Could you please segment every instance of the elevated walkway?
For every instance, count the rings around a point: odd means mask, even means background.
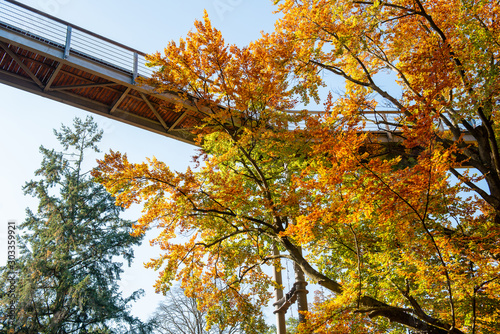
[[[175,96],[166,94],[159,95],[134,83],[138,76],[149,77],[153,70],[145,66],[145,54],[141,52],[44,13],[13,0],[0,0],[0,82],[29,92],[64,103],[188,143],[193,143],[192,135],[188,130],[199,123],[194,106],[187,101],[183,101],[185,108],[179,112],[174,109]]]
[[[13,0],[0,0],[0,82],[7,85],[79,108],[185,142],[195,144],[190,129],[200,124],[200,118],[192,101],[182,100],[183,107],[179,112],[174,106],[180,101],[175,94],[156,94],[147,88],[136,85],[136,79],[141,76],[148,77],[152,74],[153,69],[146,67],[145,53],[139,51],[42,12]],[[373,134],[373,139],[380,142],[398,142],[402,140],[388,127],[371,126],[365,129]],[[393,118],[398,115],[390,112],[377,112],[377,116],[367,114],[367,118]],[[465,134],[465,140],[471,142],[470,136]]]

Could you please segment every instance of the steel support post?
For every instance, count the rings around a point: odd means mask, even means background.
[[[305,322],[305,317],[303,313],[304,312],[308,311],[307,294],[308,292],[306,288],[307,284],[303,271],[297,263],[294,263],[295,281],[296,290],[297,296],[297,302],[299,323]]]
[[[278,311],[280,306],[276,305],[276,311],[274,312],[276,315],[276,320],[277,334],[286,334],[286,329],[285,312],[281,311]],[[282,286],[282,280],[281,265],[274,265],[274,280],[278,286]],[[283,290],[275,287],[275,301],[277,302],[283,298]],[[279,253],[278,247],[275,244],[273,247],[273,255],[278,257]],[[278,259],[276,261],[280,264],[282,260]]]

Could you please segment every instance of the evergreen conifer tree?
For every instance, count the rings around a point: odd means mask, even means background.
[[[140,238],[130,236],[132,222],[119,218],[123,208],[115,206],[114,199],[101,185],[94,183],[90,174],[83,170],[84,156],[90,151],[99,152],[97,145],[101,139],[102,132],[90,116],[84,121],[75,118],[72,129],[63,125],[60,131],[53,131],[64,149],[61,153],[41,146],[40,150],[43,156],[41,166],[35,173],[37,179],[27,182],[24,188],[25,193],[39,199],[38,209],[35,213],[27,208],[27,218],[20,226],[22,233],[18,238],[20,246],[20,255],[13,268],[1,268],[1,286],[8,287],[7,276],[14,268],[17,275],[15,294],[2,292],[0,303],[0,315],[4,330],[25,333],[147,333],[149,328],[138,319],[129,314],[128,305],[144,292],[137,291],[127,298],[122,297],[118,285],[123,263],[118,261],[120,256],[130,264],[133,258],[133,246],[140,243]],[[15,307],[15,318],[8,317],[7,309],[12,303]]]

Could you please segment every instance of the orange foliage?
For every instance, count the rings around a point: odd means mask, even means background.
[[[161,245],[163,253],[147,265],[162,270],[156,286],[158,291],[166,290],[171,282],[179,279],[185,289],[202,297],[202,307],[215,314],[225,308],[226,322],[241,314],[258,315],[261,307],[269,302],[272,280],[261,268],[274,262],[273,245],[279,245],[282,257],[298,263],[310,281],[321,285],[332,293],[314,305],[300,331],[324,333],[405,333],[405,327],[435,333],[491,333],[499,331],[500,305],[499,261],[500,257],[500,159],[498,148],[499,42],[499,7],[492,2],[398,0],[393,2],[375,1],[277,0],[283,17],[276,23],[276,31],[243,48],[225,44],[219,31],[213,28],[208,18],[195,23],[196,31],[149,58],[152,65],[162,68],[147,83],[160,92],[174,92],[181,100],[191,100],[200,118],[198,169],[174,173],[155,158],[140,164],[130,163],[124,154],[110,152],[93,173],[116,197],[119,204],[144,203],[144,213],[135,228],[138,235],[155,224],[163,231],[153,242]],[[366,110],[376,114],[382,102],[398,112],[398,118],[388,119],[379,114],[374,122],[383,129],[389,129],[393,143],[380,142],[380,136],[366,132]],[[345,93],[337,99],[320,97],[324,71],[343,78]],[[301,99],[323,101],[326,113],[318,116],[287,112]],[[479,177],[457,168],[463,163],[478,169]],[[387,92],[382,83],[394,79],[399,91]],[[464,131],[475,143],[463,141]]]

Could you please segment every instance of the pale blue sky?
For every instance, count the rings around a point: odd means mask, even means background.
[[[203,9],[207,10],[214,26],[222,31],[227,42],[244,45],[260,36],[260,31],[271,31],[276,17],[271,13],[274,9],[270,0],[195,0],[187,1],[153,0],[20,0],[23,3],[126,45],[145,52],[160,50],[172,39],[177,40],[192,29],[194,20],[203,16]],[[85,118],[90,113],[0,84],[0,108],[2,119],[0,126],[0,186],[0,244],[5,245],[8,220],[16,220],[19,224],[24,220],[26,206],[36,210],[36,201],[24,196],[21,189],[25,182],[33,178],[33,173],[39,166],[41,159],[38,149],[42,144],[50,149],[58,144],[53,135],[52,128],[59,128],[61,123],[69,125],[74,117]],[[111,148],[128,154],[131,161],[139,162],[154,155],[172,168],[178,170],[184,170],[190,162],[194,150],[192,146],[108,119],[97,116],[93,117],[106,132],[101,147],[104,153]],[[146,289],[146,296],[133,306],[133,313],[145,319],[153,312],[162,297],[154,294],[152,287],[157,273],[142,268],[142,263],[159,252],[151,248],[146,241],[136,252],[136,259],[132,269],[127,268],[123,280],[124,293],[129,294],[140,287]],[[137,219],[139,212],[135,209],[127,214],[128,219]],[[0,265],[5,264],[5,250],[0,251]]]

